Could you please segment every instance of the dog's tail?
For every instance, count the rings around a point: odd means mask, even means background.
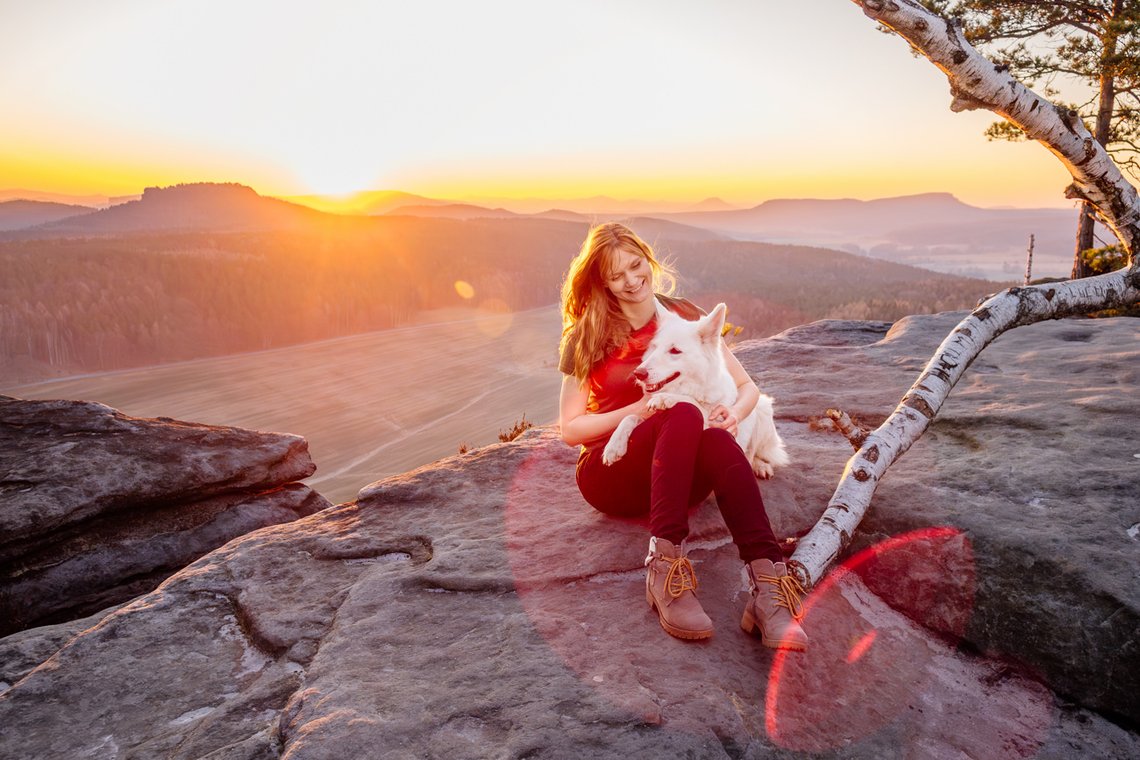
[[[775,437],[776,439],[775,445],[771,447],[767,461],[775,467],[782,467],[790,464],[790,459],[783,441],[777,433]]]
[[[787,466],[791,461],[783,441],[775,427],[774,422],[773,399],[766,394],[761,393],[757,403],[757,413],[759,414],[760,428],[757,432],[757,447],[754,458],[767,463],[771,468]]]

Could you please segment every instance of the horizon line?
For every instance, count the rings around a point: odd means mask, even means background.
[[[1074,201],[1062,197],[1056,206],[1007,204],[981,205],[962,200],[953,190],[930,190],[880,195],[819,195],[771,196],[755,201],[737,202],[726,200],[718,193],[697,198],[673,200],[662,198],[623,196],[619,197],[602,192],[591,195],[548,195],[539,193],[514,195],[492,194],[429,195],[422,192],[386,188],[364,189],[346,193],[284,193],[264,192],[245,182],[234,180],[197,180],[161,184],[147,184],[136,193],[70,192],[22,187],[0,188],[0,203],[18,200],[45,202],[67,202],[40,200],[45,197],[67,199],[78,205],[87,205],[93,201],[108,202],[118,200],[125,202],[140,199],[147,188],[164,189],[181,186],[210,185],[237,185],[251,189],[259,196],[300,203],[300,199],[319,201],[323,205],[349,205],[368,196],[383,195],[404,195],[436,203],[479,205],[489,203],[577,203],[601,202],[630,205],[637,204],[647,207],[665,206],[677,211],[714,203],[721,204],[724,211],[752,209],[770,202],[795,201],[869,202],[931,196],[947,196],[962,204],[977,208],[1001,210],[1063,209]],[[551,206],[548,211],[557,211],[559,207]]]

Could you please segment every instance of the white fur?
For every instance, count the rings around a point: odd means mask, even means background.
[[[658,329],[635,373],[640,374],[639,381],[649,394],[648,407],[657,410],[667,409],[682,401],[693,403],[702,411],[707,428],[710,411],[719,403],[729,408],[736,400],[738,390],[725,363],[721,337],[726,311],[725,304],[719,304],[706,316],[696,321],[685,320],[657,303]],[[789,461],[783,442],[774,426],[772,398],[762,392],[754,410],[738,424],[736,438],[758,477],[769,478],[776,467],[786,465]],[[620,422],[603,451],[603,462],[609,466],[626,454],[629,436],[642,419],[636,415],[629,415]]]

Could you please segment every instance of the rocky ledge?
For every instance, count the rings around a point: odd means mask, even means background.
[[[35,625],[70,620],[130,599],[155,588],[165,577],[237,536],[267,525],[289,521],[329,506],[328,501],[297,481],[315,472],[304,439],[296,436],[186,423],[168,419],[131,418],[101,404],[72,401],[27,401],[0,396],[0,636]]]
[[[0,698],[0,757],[330,758],[927,757],[1140,757],[1138,689],[1138,473],[1135,387],[1140,368],[1140,322],[1069,320],[1023,328],[996,341],[973,366],[929,433],[886,475],[856,547],[806,601],[810,651],[785,657],[740,632],[740,564],[711,500],[695,510],[690,547],[716,635],[705,643],[667,637],[643,600],[644,524],[601,517],[582,502],[573,484],[574,453],[548,428],[371,485],[355,501],[233,540],[128,604],[72,624],[29,630],[0,641],[0,663],[9,663],[10,687]],[[824,408],[837,405],[872,426],[889,413],[958,315],[936,315],[887,324],[821,323],[739,347],[738,355],[777,401],[777,416],[794,462],[763,487],[776,532],[789,537],[804,532],[821,512],[851,452],[846,440],[816,424]]]

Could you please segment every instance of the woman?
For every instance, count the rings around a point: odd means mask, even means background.
[[[560,430],[565,443],[582,446],[575,477],[586,502],[605,514],[628,517],[648,515],[651,534],[647,559],[646,597],[666,632],[682,639],[705,639],[714,631],[698,599],[696,575],[681,546],[688,533],[688,510],[712,492],[746,567],[753,594],[743,613],[742,628],[751,633],[759,632],[765,646],[805,650],[807,639],[800,625],[799,583],[787,573],[783,557],[766,515],[759,487],[748,461],[734,438],[737,423],[752,411],[760,393],[737,359],[721,344],[738,392],[735,404],[713,408],[706,430],[703,413],[694,405],[682,402],[665,411],[649,411],[645,394],[631,377],[656,329],[656,301],[689,320],[699,318],[701,311],[688,301],[655,292],[660,284],[672,290],[673,274],[657,260],[649,246],[623,224],[609,223],[592,227],[569,269],[562,290],[563,331],[559,366],[564,375],[560,397]],[[633,430],[625,456],[608,467],[602,462],[603,447],[621,420],[632,413],[645,420]]]

